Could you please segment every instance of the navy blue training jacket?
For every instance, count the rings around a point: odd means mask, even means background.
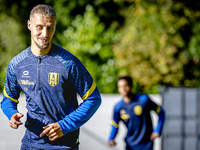
[[[21,91],[25,92],[27,105],[27,120],[25,124],[27,129],[22,141],[22,143],[33,147],[45,149],[77,148],[79,141],[79,127],[89,120],[101,104],[101,99],[100,94],[91,76],[81,62],[72,54],[63,48],[52,43],[52,47],[47,55],[39,57],[36,57],[31,51],[31,47],[26,49],[12,59],[7,69],[7,73],[3,95],[3,99],[1,103],[1,107],[5,115],[10,119],[13,114],[18,112],[17,107],[19,97]],[[64,135],[64,136],[52,142],[45,136],[41,138],[39,136],[43,129],[42,127],[55,122],[58,122]],[[77,99],[77,92],[84,101],[79,105]]]

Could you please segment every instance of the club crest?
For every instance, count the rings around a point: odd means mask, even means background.
[[[142,107],[140,105],[136,105],[134,108],[134,111],[137,116],[138,114],[138,116],[142,114]]]
[[[51,86],[56,86],[59,82],[59,75],[60,74],[51,72],[49,73],[48,74],[48,81]]]

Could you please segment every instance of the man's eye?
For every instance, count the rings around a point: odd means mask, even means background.
[[[47,27],[48,31],[52,31],[53,29],[53,27],[48,27],[48,29]]]
[[[43,28],[40,26],[35,27],[40,30]]]

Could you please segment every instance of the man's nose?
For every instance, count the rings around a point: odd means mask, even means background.
[[[48,35],[48,31],[47,27],[44,27],[42,31],[42,35],[43,37],[47,37]]]

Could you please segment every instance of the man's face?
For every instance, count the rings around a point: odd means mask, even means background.
[[[34,14],[36,15],[32,16],[31,20],[28,21],[28,27],[31,32],[31,39],[32,41],[31,46],[35,48],[37,48],[41,50],[47,49],[49,47],[49,43],[50,44],[54,34],[56,25],[56,18],[54,17],[43,17],[42,15]]]
[[[118,90],[121,95],[125,97],[125,96],[129,96],[131,92],[131,87],[125,79],[122,79],[117,82]]]

